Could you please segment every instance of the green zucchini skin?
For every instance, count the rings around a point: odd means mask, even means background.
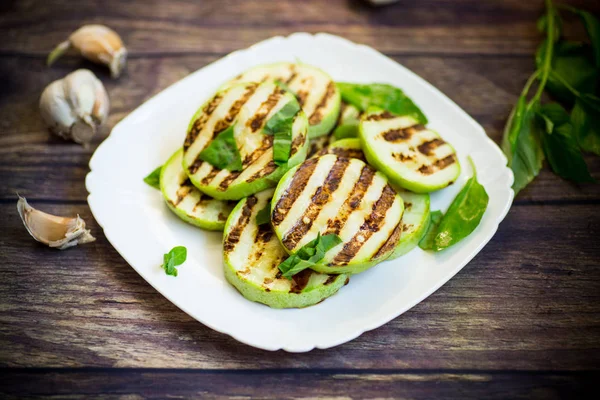
[[[362,118],[359,127],[359,136],[367,161],[376,168],[386,174],[392,183],[416,193],[427,193],[447,187],[459,177],[461,168],[454,148],[442,139],[439,134],[420,125],[412,117],[398,117],[386,111],[379,110],[366,113]]]
[[[389,259],[394,259],[406,254],[415,248],[425,233],[429,224],[430,214],[430,195],[413,193],[402,189],[397,189],[404,202],[404,213],[402,221],[402,232],[400,240]]]
[[[358,129],[362,113],[359,109],[352,105],[342,101],[338,120],[332,135],[334,140],[342,140],[348,138],[358,138]]]
[[[340,111],[341,97],[339,90],[330,76],[317,67],[301,63],[280,62],[276,63],[256,66],[236,77],[225,85],[240,82],[273,82],[278,81],[283,83],[292,90],[297,97],[306,114],[309,121],[309,138],[313,139],[330,133],[336,123]]]
[[[355,158],[366,162],[359,138],[348,138],[344,139],[338,140],[330,144],[314,156],[320,156],[328,154],[333,154],[339,157],[351,158]]]
[[[230,215],[226,224],[223,243],[224,265],[224,273],[227,280],[247,299],[267,305],[273,308],[304,308],[318,303],[334,294],[349,281],[346,275],[327,275],[308,270],[302,271],[290,280],[281,276],[278,265],[289,256],[281,246],[269,223],[259,226],[255,223],[257,213],[269,205],[273,192],[273,188],[250,196],[240,201]]]
[[[265,123],[287,103],[297,101],[293,95],[271,83],[239,83],[218,92],[199,109],[190,122],[184,148],[183,166],[192,184],[202,192],[216,199],[225,200],[237,200],[274,186],[288,169],[302,162],[306,157],[308,149],[308,122],[303,110],[295,116],[292,128],[292,146],[289,161],[284,165],[276,165],[273,159],[273,136],[262,133]],[[243,169],[239,172],[221,170],[199,159],[199,155],[218,133],[225,129],[231,124],[235,124],[234,133],[243,162]]]
[[[341,273],[354,274],[359,273],[386,259],[391,255],[399,240],[401,232],[401,221],[404,208],[402,199],[389,184],[386,177],[358,159],[341,157],[332,154],[310,159],[286,173],[276,188],[272,203],[272,222],[276,233],[283,246],[291,255],[318,235],[337,234],[342,239],[342,243],[327,252],[322,263],[312,268],[318,272],[336,274]]]
[[[160,189],[166,204],[179,218],[188,223],[207,230],[219,231],[224,229],[226,220],[236,203],[214,199],[204,194],[194,187],[188,179],[182,166],[183,150],[181,149],[174,153],[164,165],[161,171],[160,180]]]

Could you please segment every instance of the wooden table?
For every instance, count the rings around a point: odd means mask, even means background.
[[[600,377],[600,190],[598,185],[573,185],[544,170],[535,182],[520,194],[495,237],[475,259],[435,294],[393,321],[346,344],[331,349],[299,354],[261,351],[239,343],[196,322],[156,292],[109,245],[88,209],[84,184],[89,158],[111,127],[146,100],[184,76],[234,50],[244,48],[260,40],[297,31],[330,32],[374,47],[416,72],[444,92],[484,126],[489,136],[499,143],[507,116],[533,66],[533,54],[541,38],[534,27],[543,2],[524,0],[403,1],[396,6],[374,9],[359,1],[128,1],[82,2],[76,1],[3,1],[0,6],[0,286],[0,397],[19,398],[50,396],[119,398],[174,397],[366,397],[447,398],[584,397]],[[91,68],[105,83],[113,105],[108,125],[89,149],[49,136],[38,113],[38,98],[45,85],[79,67]],[[94,22],[107,24],[121,34],[130,52],[126,74],[116,81],[109,78],[107,70],[70,56],[48,69],[44,63],[48,51],[81,24]],[[16,191],[27,198],[33,206],[59,215],[82,215],[98,239],[96,243],[60,252],[43,246],[30,239],[16,212]],[[600,2],[583,0],[570,2],[600,14]],[[600,158],[588,157],[589,166],[596,179],[600,179]]]

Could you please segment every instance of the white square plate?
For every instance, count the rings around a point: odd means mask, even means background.
[[[417,75],[371,48],[332,35],[296,33],[288,37],[275,37],[229,55],[193,73],[149,100],[114,127],[111,134],[99,147],[90,161],[91,170],[86,179],[89,206],[109,241],[131,266],[150,284],[181,309],[202,323],[249,345],[264,349],[300,352],[339,345],[355,338],[364,332],[379,327],[417,304],[444,284],[475,256],[492,237],[511,206],[513,176],[500,149],[487,137],[483,128],[447,97]],[[159,192],[145,184],[142,179],[157,166],[162,164],[183,142],[189,120],[200,105],[224,82],[252,66],[279,61],[297,61],[321,67],[337,81],[388,83],[402,88],[428,116],[431,126],[456,148],[463,170],[455,185],[432,195],[432,210],[445,210],[471,174],[466,157],[471,155],[478,169],[478,178],[489,194],[490,202],[480,225],[473,234],[454,247],[437,254],[426,253],[418,248],[400,259],[385,262],[351,279],[349,284],[323,303],[304,309],[277,310],[245,300],[223,277],[221,234],[203,231],[181,221],[167,209]],[[187,246],[189,259],[179,269],[178,278],[168,277],[160,267],[164,253],[178,245]]]

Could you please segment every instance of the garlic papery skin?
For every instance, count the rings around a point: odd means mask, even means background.
[[[20,216],[26,228],[31,236],[36,240],[50,247],[62,250],[74,246],[95,241],[95,239],[86,228],[85,222],[77,214],[77,218],[60,217],[45,213],[35,209],[28,204],[25,198],[19,196],[17,207]]]
[[[40,98],[40,109],[43,119],[51,131],[61,137],[72,140],[81,144],[87,145],[96,133],[99,126],[105,122],[108,116],[110,105],[108,95],[101,81],[90,71],[86,69],[81,69],[75,71],[64,78],[53,82],[46,87]]]
[[[94,24],[92,25],[85,25],[78,29],[70,35],[69,39],[59,44],[49,55],[46,64],[51,65],[59,58],[69,50],[73,49],[78,52],[85,58],[93,62],[107,65],[110,69],[112,78],[116,78],[119,76],[126,64],[127,52],[119,35],[111,29],[103,25]]]

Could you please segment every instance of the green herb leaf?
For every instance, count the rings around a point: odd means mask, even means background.
[[[296,96],[295,92],[285,83],[279,80],[275,80],[275,84],[286,91],[289,92],[295,96]]]
[[[549,164],[554,172],[563,178],[577,182],[595,182],[589,173],[587,166],[582,156],[576,139],[573,133],[573,127],[571,124],[569,116],[565,110],[558,103],[551,103],[540,108],[538,115],[546,121],[546,134],[542,136],[542,141],[544,152]]]
[[[147,176],[143,179],[145,183],[152,187],[160,190],[160,177],[162,169],[162,166],[159,166]]]
[[[585,95],[580,99],[578,99],[571,113],[571,120],[573,127],[575,136],[581,149],[585,151],[600,155],[600,111],[594,105],[593,96]]]
[[[234,126],[232,125],[226,129],[219,133],[216,138],[214,138],[206,148],[200,152],[199,157],[201,159],[220,169],[226,169],[232,171],[241,171],[243,168],[241,156],[234,136]]]
[[[597,70],[593,63],[593,56],[591,47],[585,44],[565,41],[555,43],[551,65],[551,69],[546,86],[546,89],[559,100],[571,105],[575,100],[576,96],[570,88],[582,93],[594,92],[598,81]],[[542,68],[547,41],[544,41],[539,48],[536,57],[536,64],[538,68]]]
[[[328,251],[342,242],[340,237],[334,234],[330,234],[322,236],[319,233],[316,238],[306,244],[293,255],[288,258],[278,266],[283,276],[289,279],[294,275],[307,268],[310,268],[322,260],[325,255]]]
[[[292,136],[292,128],[295,117],[301,109],[299,104],[295,99],[286,104],[267,121],[263,130],[263,134],[274,135],[273,146],[273,158],[276,165],[285,165],[289,159],[291,150]]]
[[[439,251],[449,247],[459,242],[471,234],[478,226],[487,208],[489,197],[483,186],[478,183],[476,171],[474,164],[470,158],[469,158],[473,171],[473,175],[467,182],[453,201],[446,213],[442,218],[438,226],[434,241],[433,250]]]
[[[578,14],[586,30],[592,44],[593,48],[594,58],[596,67],[600,67],[600,20],[590,13],[586,11],[571,8],[571,10]]]
[[[525,97],[521,96],[510,117],[505,128],[503,143],[503,150],[507,156],[509,168],[513,171],[514,177],[513,189],[516,195],[521,190],[537,176],[542,167],[542,163],[544,158],[542,147],[540,141],[541,132],[535,118],[535,113],[532,108],[526,105]]]
[[[562,21],[560,18],[556,9],[553,9],[554,15],[554,41],[558,41],[561,35],[562,29]],[[542,33],[546,33],[548,26],[548,15],[544,14],[538,19],[537,23],[537,27],[538,31]]]
[[[175,267],[180,265],[184,263],[187,257],[187,249],[183,246],[174,247],[169,253],[163,255],[163,263],[162,267],[165,271],[167,275],[177,276],[178,272]]]
[[[411,116],[421,124],[425,124],[428,122],[426,117],[408,96],[406,96],[402,90],[391,85],[385,84],[365,84],[337,83],[338,88],[344,101],[356,107],[362,111],[366,111],[369,107],[374,106],[383,109],[400,116]]]
[[[419,247],[424,250],[429,250],[433,249],[435,237],[437,233],[437,229],[441,220],[443,216],[443,212],[437,210],[430,213],[430,217],[428,227],[426,232],[419,242]]]
[[[270,203],[267,203],[265,207],[257,213],[256,218],[256,222],[258,226],[263,225],[269,223],[270,223],[271,218],[270,211]]]

